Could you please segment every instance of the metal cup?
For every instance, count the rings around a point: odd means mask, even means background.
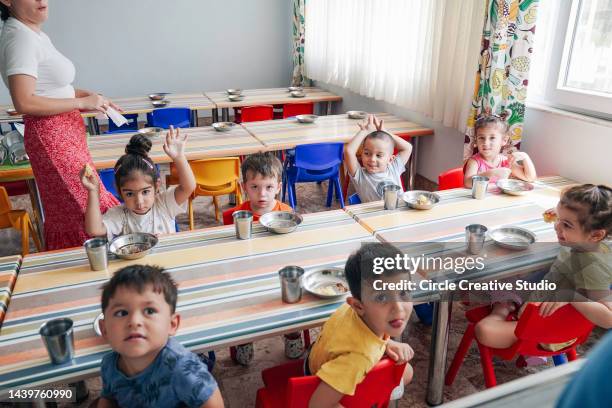
[[[93,271],[104,270],[107,268],[108,264],[107,246],[107,242],[106,238],[93,238],[85,241],[84,246],[89,260],[90,266]]]
[[[489,181],[489,177],[479,176],[472,176],[472,197],[479,200],[484,199],[487,191]]]
[[[279,275],[281,286],[282,300],[286,303],[295,303],[300,301],[302,294],[301,279],[304,273],[304,269],[297,266],[286,266],[279,270]]]
[[[386,185],[383,187],[384,209],[387,210],[393,210],[397,208],[398,204],[399,196],[399,192],[401,191],[401,187],[397,185]]]
[[[70,361],[74,356],[73,320],[67,318],[62,318],[49,321],[43,324],[40,328],[39,332],[53,364],[61,364]]]
[[[485,241],[487,229],[484,225],[478,224],[473,224],[466,226],[466,237],[467,251],[471,254],[475,255],[481,253]]]
[[[237,239],[250,239],[252,234],[252,230],[253,214],[251,211],[241,210],[233,213],[233,218],[235,227],[236,235]]]

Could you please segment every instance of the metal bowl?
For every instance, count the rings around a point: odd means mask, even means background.
[[[147,233],[134,233],[130,234],[119,236],[112,240],[109,246],[109,251],[113,254],[122,259],[138,259],[143,257],[148,254],[157,243],[158,239],[155,235]]]
[[[303,91],[299,91],[295,90],[297,91],[291,91],[290,94],[292,97],[297,98],[302,98],[306,96],[306,95]]]
[[[25,163],[29,161],[29,156],[27,155],[25,147],[23,142],[19,142],[13,144],[7,149],[10,162],[14,165]]]
[[[4,145],[0,144],[0,164],[2,164],[6,159],[8,155],[7,149],[6,149]]]
[[[293,232],[301,223],[304,219],[298,214],[287,211],[273,211],[263,215],[259,220],[260,223],[270,231],[275,233],[282,234]]]
[[[97,336],[102,336],[101,330],[100,327],[100,320],[104,319],[104,314],[102,313],[100,313],[95,319],[93,323],[93,329]]]
[[[166,95],[166,93],[151,93],[153,94],[149,94],[148,96],[151,101],[155,101],[164,100]]]
[[[226,132],[231,130],[237,125],[233,122],[217,122],[212,124],[212,127],[217,131],[222,132]]]
[[[228,99],[233,102],[242,101],[244,98],[245,97],[239,94],[230,94],[229,96],[228,94]]]
[[[426,191],[413,190],[415,191],[408,191],[403,194],[402,198],[407,204],[410,208],[422,210],[427,210],[432,208],[441,200],[438,194]]]
[[[240,89],[227,89],[226,91],[228,95],[240,95],[242,94],[242,90]]]
[[[305,290],[318,297],[325,298],[338,298],[347,295],[349,292],[349,286],[343,268],[329,267],[331,268],[322,268],[306,272],[302,278],[302,285]]]
[[[157,127],[146,127],[144,128],[138,129],[137,133],[144,135],[150,138],[159,136],[164,130],[163,128]]]
[[[20,114],[16,109],[12,108],[7,108],[6,111],[8,115],[13,116],[20,115]]]
[[[536,241],[536,237],[534,233],[526,229],[518,227],[502,227],[489,232],[489,237],[498,245],[505,248],[516,250],[523,250],[527,248]]]
[[[363,111],[348,111],[347,114],[350,119],[365,119],[367,116],[367,112]]]
[[[154,107],[158,108],[167,106],[170,102],[171,101],[167,100],[163,99],[165,100],[154,100],[151,102]]]
[[[288,86],[288,91],[291,92],[297,91],[301,92],[303,91],[303,87],[299,86],[290,86],[289,88]]]
[[[7,149],[11,147],[13,145],[19,143],[24,143],[24,138],[18,131],[14,130],[5,134],[4,138],[2,139],[2,143]]]
[[[317,115],[311,114],[304,114],[302,115],[297,115],[296,118],[298,122],[303,123],[314,123],[318,117]]]
[[[534,189],[534,186],[530,183],[521,180],[511,179],[501,179],[496,182],[497,187],[501,189],[505,193],[511,195],[522,195]]]

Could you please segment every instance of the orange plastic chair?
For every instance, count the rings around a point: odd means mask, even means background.
[[[262,377],[265,387],[259,389],[257,393],[256,408],[308,408],[310,398],[320,383],[320,379],[315,376],[303,376],[303,359],[301,359],[263,370]],[[339,403],[345,408],[370,408],[374,406],[381,408],[388,407],[389,400],[393,389],[398,386],[404,372],[405,364],[397,365],[391,359],[383,358],[366,376],[362,382],[357,386],[353,396],[344,396]]]
[[[22,238],[22,255],[26,256],[29,252],[29,235],[30,233],[36,247],[37,251],[41,251],[41,244],[35,231],[32,223],[28,214],[25,210],[13,210],[7,191],[4,187],[0,186],[0,229],[9,228],[13,228],[21,232]]]
[[[314,108],[314,103],[303,103],[295,104],[286,104],[282,105],[282,118],[286,118],[298,115],[307,114],[313,114]]]
[[[577,359],[576,347],[586,341],[594,325],[581,314],[571,305],[567,305],[559,309],[551,316],[544,318],[539,315],[538,306],[529,303],[517,323],[515,334],[518,340],[510,347],[505,349],[490,348],[479,343],[475,336],[475,327],[477,323],[489,314],[491,310],[490,306],[484,306],[473,309],[466,312],[469,323],[445,379],[446,386],[452,384],[473,340],[476,340],[480,354],[480,358],[485,378],[485,387],[490,388],[497,384],[492,361],[494,355],[508,361],[520,355],[545,357],[566,354],[569,361]],[[553,352],[540,347],[541,343],[549,344],[566,342],[576,339],[574,343],[560,350]]]
[[[439,191],[456,188],[462,188],[464,185],[463,167],[458,167],[447,171],[440,174],[438,178],[438,187]]]
[[[189,162],[196,180],[196,189],[189,199],[188,208],[190,229],[194,230],[193,208],[192,201],[198,196],[212,196],[215,209],[215,219],[219,222],[219,205],[216,197],[222,195],[235,193],[238,206],[242,203],[242,197],[239,180],[240,174],[240,162],[238,157],[229,157],[227,158],[217,158],[197,160]]]
[[[234,108],[235,116],[235,122],[238,123],[271,120],[273,119],[273,105],[255,105],[253,106],[248,106],[240,108]]]

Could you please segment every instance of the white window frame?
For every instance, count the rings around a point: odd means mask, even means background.
[[[612,120],[612,96],[604,93],[569,87],[565,85],[577,23],[577,19],[581,0],[572,0],[571,7],[560,7],[555,33],[550,63],[552,68],[546,84],[546,100],[553,105],[570,110],[602,117]]]

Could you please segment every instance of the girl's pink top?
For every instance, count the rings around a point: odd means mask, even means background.
[[[477,162],[478,166],[477,170],[477,174],[479,174],[493,169],[500,168],[509,168],[511,167],[508,160],[507,156],[500,154],[501,158],[498,166],[492,166],[482,157],[480,153],[477,153],[470,157]],[[490,177],[489,184],[497,182],[498,177]]]

